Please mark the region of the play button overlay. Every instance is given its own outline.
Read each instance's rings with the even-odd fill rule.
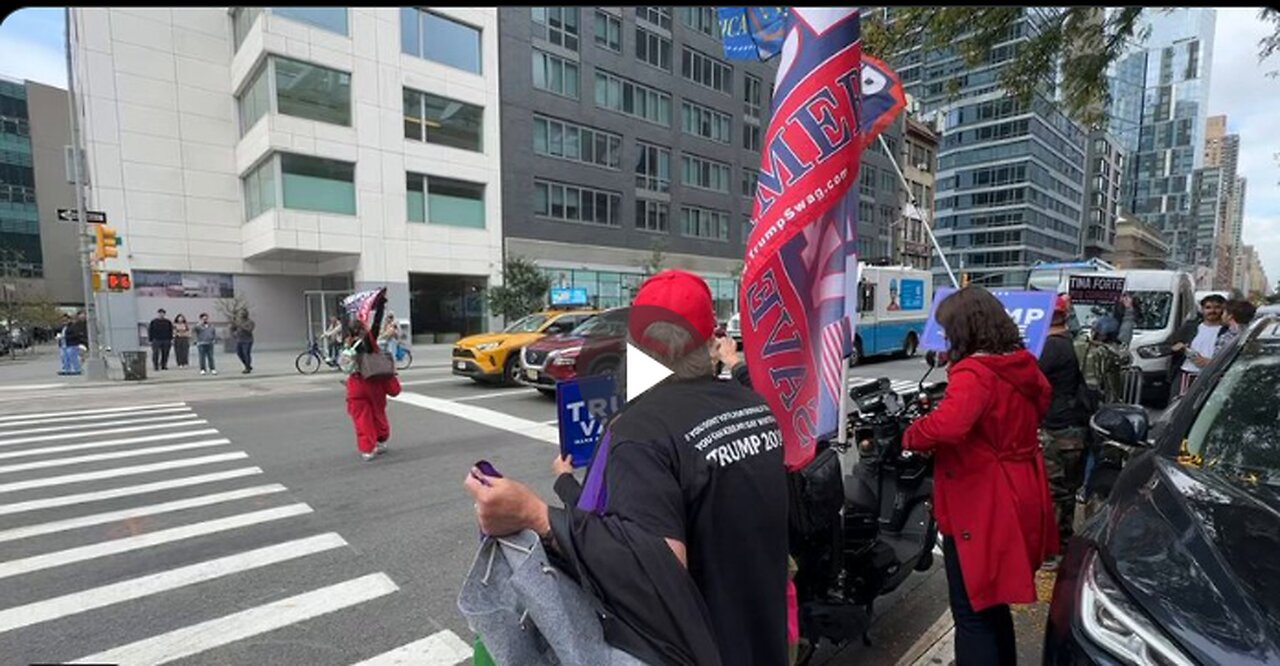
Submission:
[[[627,343],[625,356],[626,368],[625,372],[626,380],[626,401],[631,402],[657,384],[674,374],[672,370],[632,344]]]

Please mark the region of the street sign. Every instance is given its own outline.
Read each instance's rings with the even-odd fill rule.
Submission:
[[[59,222],[68,222],[77,223],[79,220],[76,209],[67,209],[59,208],[57,211],[57,217]],[[101,211],[91,211],[86,211],[86,222],[89,224],[105,224],[107,221],[107,216],[105,212]]]

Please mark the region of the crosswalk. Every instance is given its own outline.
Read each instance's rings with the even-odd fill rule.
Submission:
[[[247,455],[184,402],[166,403],[0,416],[0,663],[82,663],[161,664],[194,658],[201,663],[241,663],[258,648],[289,632],[315,632],[330,650],[324,663],[390,666],[394,664],[453,665],[469,659],[471,648],[451,630],[423,631],[420,638],[377,654],[357,636],[333,635],[333,618],[377,612],[375,605],[401,591],[386,572],[369,571],[342,535],[313,528],[313,507],[295,499],[283,484],[268,482]]]
[[[891,386],[894,391],[899,394],[913,394],[919,390],[919,383],[915,381],[895,379],[891,380]],[[850,376],[848,379],[848,386],[853,387],[864,385],[878,381],[879,377]]]

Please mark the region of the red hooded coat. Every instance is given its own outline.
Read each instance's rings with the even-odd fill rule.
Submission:
[[[1056,554],[1059,546],[1055,518],[1037,429],[1051,402],[1052,390],[1031,352],[1019,351],[1006,355],[972,355],[951,366],[946,395],[935,411],[913,424],[904,435],[904,448],[934,452],[934,511],[942,533],[954,539],[969,600],[976,611],[996,605],[1036,601],[1035,574],[1047,555]]]

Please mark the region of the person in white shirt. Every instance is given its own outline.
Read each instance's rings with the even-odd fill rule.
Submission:
[[[1190,322],[1178,331],[1171,349],[1182,361],[1177,374],[1176,390],[1179,397],[1185,393],[1193,381],[1212,360],[1220,336],[1227,332],[1228,328],[1223,320],[1225,300],[1221,295],[1211,294],[1201,301],[1202,318],[1197,322]]]

